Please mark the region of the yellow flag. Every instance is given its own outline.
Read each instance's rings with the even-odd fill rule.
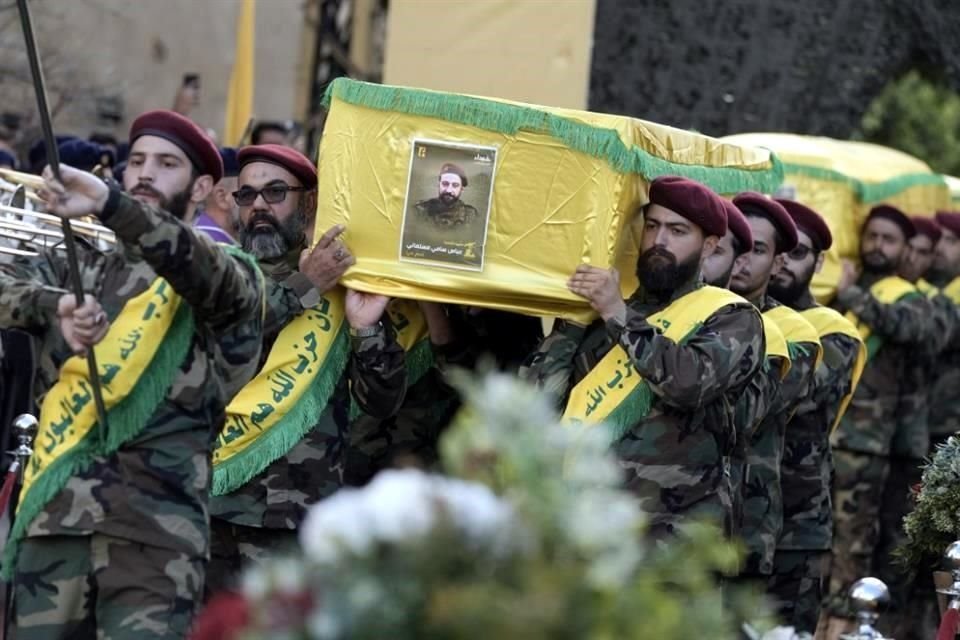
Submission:
[[[243,0],[237,20],[236,46],[226,106],[223,144],[230,146],[237,146],[253,113],[254,87],[255,13],[255,0]]]

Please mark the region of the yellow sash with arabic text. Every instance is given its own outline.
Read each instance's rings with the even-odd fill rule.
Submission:
[[[942,289],[941,292],[956,305],[960,305],[960,277],[953,280]]]
[[[917,286],[898,276],[889,276],[874,283],[870,288],[870,294],[883,304],[893,304],[907,296],[918,293]],[[856,326],[859,333],[867,348],[867,360],[871,359],[881,347],[884,339],[874,334],[868,325],[860,321],[853,312],[849,311],[845,317]]]
[[[831,427],[831,432],[838,426],[854,394],[867,361],[867,348],[859,332],[852,322],[837,311],[826,307],[818,306],[799,312],[814,327],[821,339],[834,334],[841,334],[857,340],[859,347],[858,352],[851,375],[851,384],[849,392],[842,398],[837,415]]]
[[[48,392],[42,403],[33,454],[26,465],[17,516],[4,551],[3,574],[8,575],[13,569],[18,546],[30,523],[63,488],[71,476],[89,465],[95,457],[109,455],[142,432],[176,378],[192,343],[194,332],[193,316],[190,309],[164,279],[157,279],[143,292],[127,301],[102,340],[94,349],[106,413],[107,429],[100,425],[89,379],[86,357],[69,357],[61,367],[58,380]]]
[[[649,413],[653,397],[649,386],[642,378],[623,348],[618,344],[613,347],[589,373],[571,390],[563,417],[567,421],[593,424],[606,423],[613,429],[615,438],[619,438]],[[710,316],[724,306],[736,304],[749,304],[741,297],[728,290],[710,286],[704,286],[679,298],[663,309],[647,318],[647,322],[660,330],[665,337],[680,343],[692,336]]]
[[[326,294],[316,306],[304,311],[283,328],[276,338],[264,365],[254,378],[236,395],[226,408],[226,421],[213,447],[213,495],[222,495],[237,489],[291,449],[312,428],[328,401],[348,362],[349,347],[344,310],[344,289],[336,288]]]

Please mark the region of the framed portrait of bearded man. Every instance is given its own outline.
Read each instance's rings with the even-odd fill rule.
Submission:
[[[412,144],[399,257],[400,261],[415,262],[438,267],[482,271],[495,173],[497,147],[464,144],[416,138]]]

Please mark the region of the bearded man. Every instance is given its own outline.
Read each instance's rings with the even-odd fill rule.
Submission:
[[[405,358],[385,310],[387,297],[333,288],[353,259],[337,238],[344,229],[338,226],[326,232],[313,251],[307,250],[307,237],[311,237],[315,212],[317,175],[314,165],[296,150],[280,145],[244,146],[239,152],[239,188],[233,194],[240,211],[240,244],[255,256],[266,276],[267,309],[260,372],[227,408],[228,421],[217,442],[214,458],[214,478],[211,504],[213,540],[207,593],[231,586],[245,563],[258,562],[296,545],[296,531],[308,507],[342,487],[351,397],[366,414],[385,420],[401,407],[406,390]],[[349,326],[349,345],[341,352],[337,344],[338,305]],[[243,431],[250,420],[257,428]],[[287,400],[300,391],[300,401]],[[242,407],[256,407],[256,412],[242,411]]]
[[[626,301],[621,297],[618,271],[580,265],[567,284],[572,292],[585,298],[601,319],[587,327],[561,320],[521,370],[521,376],[558,397],[569,420],[606,421],[613,432],[612,447],[625,472],[626,483],[649,518],[648,535],[655,539],[675,536],[686,521],[704,517],[729,531],[732,517],[729,460],[735,440],[734,409],[736,398],[760,367],[764,356],[764,337],[760,315],[750,304],[728,291],[702,284],[701,267],[728,229],[723,200],[704,185],[681,177],[662,177],[651,183],[637,272],[642,286]]]

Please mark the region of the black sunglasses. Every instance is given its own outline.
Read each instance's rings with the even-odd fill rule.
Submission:
[[[288,192],[300,192],[310,190],[306,187],[295,187],[283,184],[281,185],[270,185],[258,190],[251,187],[245,186],[232,193],[233,198],[238,206],[251,206],[260,194],[266,203],[271,204],[276,204],[284,201]]]

